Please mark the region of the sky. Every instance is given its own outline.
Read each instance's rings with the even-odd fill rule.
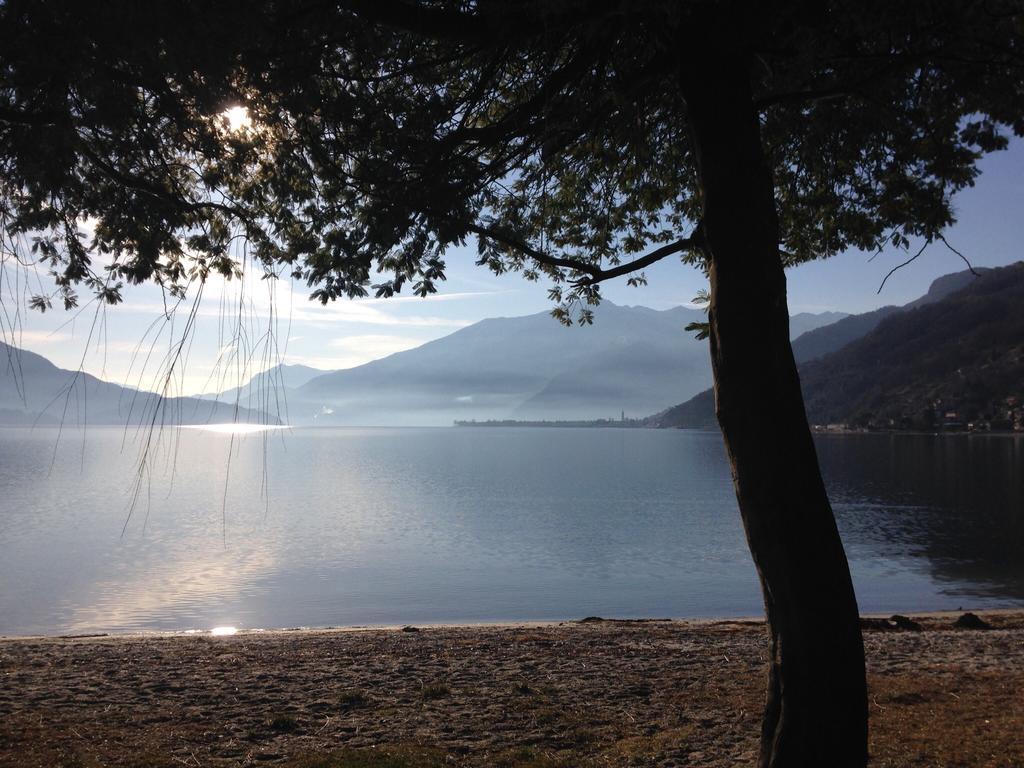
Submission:
[[[235,385],[276,362],[307,365],[328,370],[351,367],[440,338],[486,317],[527,315],[552,309],[543,284],[531,283],[514,274],[497,277],[475,263],[472,247],[447,253],[448,275],[438,294],[424,299],[409,296],[388,299],[340,300],[325,307],[309,300],[305,285],[282,280],[211,281],[204,287],[193,333],[169,384],[168,395],[219,391]],[[44,314],[13,305],[6,297],[7,330],[13,322],[19,330],[12,343],[43,355],[62,368],[79,368],[113,382],[155,390],[164,382],[165,362],[173,357],[185,325],[187,306],[166,321],[160,291],[151,285],[127,289],[124,303],[97,313],[95,304],[70,313],[57,308]],[[860,314],[883,305],[901,305],[922,295],[936,277],[966,268],[959,256],[937,243],[913,263],[898,271],[878,290],[887,272],[908,256],[895,248],[876,257],[855,250],[788,270],[790,313],[837,311]],[[1024,259],[1024,141],[1016,139],[1008,150],[985,157],[977,184],[954,198],[958,222],[947,232],[947,240],[976,266],[1000,266]],[[645,270],[649,285],[629,288],[623,279],[604,284],[602,296],[616,303],[666,309],[689,302],[706,283],[700,271],[669,258]],[[2,340],[12,342],[9,331]]]

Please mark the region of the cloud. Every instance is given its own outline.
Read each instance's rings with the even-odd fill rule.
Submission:
[[[456,329],[472,324],[471,320],[425,315],[404,315],[391,313],[365,302],[355,301],[341,301],[325,306],[317,305],[295,306],[281,300],[274,308],[275,323],[307,326],[317,328],[337,328],[338,323],[350,323],[366,325],[442,328]],[[203,318],[214,318],[231,322],[239,318],[239,307],[237,303],[213,301],[205,295],[195,316]],[[132,313],[149,315],[155,317],[163,314],[163,304],[134,302],[118,308],[119,313]],[[241,308],[242,320],[270,321],[270,304],[262,307],[257,303],[253,302],[247,306]],[[177,313],[184,318],[191,311],[191,303],[185,302],[178,308]]]
[[[73,334],[69,332],[22,329],[12,334],[5,334],[0,340],[18,347],[28,349],[32,347],[69,344],[74,338]]]
[[[425,297],[413,296],[396,296],[389,298],[369,298],[352,300],[358,303],[372,304],[379,303],[414,302],[448,302],[514,292],[512,291],[503,291],[488,290],[484,291],[478,291],[443,293],[431,294]]]
[[[331,339],[327,344],[332,354],[314,355],[288,354],[288,363],[298,363],[331,370],[355,367],[386,356],[420,346],[424,343],[424,339],[415,337],[379,334],[360,334]]]
[[[373,359],[398,352],[417,347],[424,343],[422,339],[415,338],[411,336],[393,336],[381,334],[362,334],[351,336],[343,336],[328,342],[328,346],[346,354]]]
[[[350,352],[374,352],[384,354],[412,348],[423,343],[421,339],[408,337],[374,334],[365,334],[361,335],[353,335],[332,339],[328,345],[333,348]]]
[[[281,319],[289,319],[293,322],[316,327],[330,327],[342,322],[368,325],[418,327],[459,328],[470,325],[473,321],[445,317],[418,315],[403,316],[390,313],[363,302],[346,302],[323,306],[295,309]]]
[[[186,299],[177,304],[152,285],[126,287],[125,303],[103,311],[103,326],[85,347],[88,333],[73,332],[74,326],[49,331],[41,327],[4,340],[40,352],[61,367],[77,368],[81,363],[90,373],[115,382],[150,389],[161,386],[166,355],[187,331],[189,338],[172,376],[173,395],[190,394],[217,389],[222,378],[228,387],[277,362],[301,363],[331,370],[353,367],[418,346],[476,322],[477,305],[468,316],[458,303],[488,296],[501,291],[475,290],[433,295],[425,298],[406,296],[342,300],[324,305],[309,301],[301,286],[288,279],[259,280],[255,270],[241,280],[211,279],[203,288],[194,326],[189,323],[199,286],[194,286]],[[173,318],[164,316],[167,309],[173,310]]]

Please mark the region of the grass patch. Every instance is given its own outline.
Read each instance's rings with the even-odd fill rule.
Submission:
[[[422,698],[427,701],[437,700],[449,696],[451,692],[447,684],[443,682],[437,682],[423,685],[421,691]]]
[[[270,719],[267,724],[271,730],[282,733],[287,733],[296,731],[299,725],[298,721],[294,716],[286,714],[279,714]]]
[[[109,764],[101,759],[93,757],[84,757],[76,752],[61,754],[56,763],[47,763],[55,768],[103,768]],[[133,755],[130,763],[133,768],[173,768],[174,764],[167,756],[155,755],[150,752],[144,752]]]
[[[564,720],[565,713],[561,710],[550,706],[543,706],[536,709],[532,712],[534,724],[543,726],[548,725]]]
[[[450,768],[451,764],[447,752],[433,748],[392,746],[375,749],[346,749],[324,755],[310,755],[297,758],[280,764],[280,768]],[[589,768],[595,765],[592,760],[587,759],[574,752],[549,752],[526,746],[499,752],[485,763],[490,768]]]
[[[649,736],[638,736],[625,738],[618,741],[604,753],[615,765],[646,765],[658,762],[667,751],[688,747],[693,741],[696,735],[696,728],[692,725],[686,725],[668,729]]]
[[[495,756],[489,765],[495,768],[581,768],[592,765],[592,761],[581,758],[579,754],[575,753],[544,752],[532,747],[525,746],[503,752]]]
[[[525,679],[521,679],[511,685],[511,692],[515,695],[552,699],[558,695],[558,690],[555,686],[545,683],[531,682]]]
[[[325,755],[312,755],[298,758],[282,764],[282,768],[445,768],[445,753],[435,749],[412,747],[384,747],[379,749],[345,749]]]
[[[367,706],[370,702],[370,698],[365,691],[358,689],[349,689],[343,691],[339,694],[338,701],[339,706],[344,709],[353,709]]]
[[[600,739],[600,733],[596,730],[592,728],[577,726],[570,730],[567,735],[570,740],[576,745],[582,747],[597,743]]]

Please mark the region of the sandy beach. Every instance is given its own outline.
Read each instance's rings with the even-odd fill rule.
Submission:
[[[399,768],[446,766],[497,766],[501,768],[553,768],[559,766],[750,766],[755,758],[764,679],[765,626],[757,621],[594,621],[535,625],[245,632],[233,636],[175,635],[0,639],[0,765],[26,767],[279,765]],[[1024,766],[1024,613],[981,613],[991,629],[955,629],[957,614],[916,616],[922,630],[866,627],[873,766]]]

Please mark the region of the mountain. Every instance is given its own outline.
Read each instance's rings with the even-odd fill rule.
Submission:
[[[684,402],[664,410],[645,419],[648,425],[659,428],[714,429],[719,428],[715,412],[714,389],[706,389]]]
[[[871,332],[886,318],[903,311],[902,307],[886,306],[873,311],[849,316],[831,324],[806,332],[792,342],[794,357],[798,364],[819,358],[839,349]]]
[[[294,389],[301,386],[314,378],[332,372],[327,370],[315,368],[299,364],[285,364],[281,363],[273,366],[252,376],[244,385],[219,392],[201,395],[205,398],[213,398],[228,402],[233,402],[236,396],[245,398],[249,393],[258,392],[265,389],[279,388]]]
[[[245,384],[219,392],[199,395],[201,399],[218,401],[223,404],[236,405],[269,413],[278,414],[283,418],[287,416],[287,405],[294,389],[329,371],[299,364],[282,364],[276,365],[252,376]]]
[[[829,311],[820,313],[798,313],[790,317],[790,338],[795,339],[806,333],[818,328],[831,325],[849,316],[848,313]]]
[[[968,422],[984,422],[1006,429],[1016,418],[1016,404],[1024,402],[1024,262],[987,271],[970,284],[933,303],[922,304],[882,321],[874,331],[837,352],[803,366],[801,376],[809,420],[819,424],[841,422],[856,427],[930,429],[964,425]]]
[[[942,276],[934,280],[925,295],[904,305],[903,309],[913,309],[937,302],[974,283],[978,277],[994,270],[987,267],[978,267],[971,270],[967,270]]]
[[[866,313],[848,316],[833,323],[814,329],[810,329],[793,342],[793,350],[796,361],[800,363],[819,358],[839,349],[871,332],[885,319],[900,312],[939,301],[954,292],[968,285],[976,276],[969,270],[940,277],[933,282],[925,295],[901,307],[888,306]],[[981,273],[988,270],[983,268],[974,271]]]
[[[236,421],[246,423],[279,423],[276,419],[247,408],[235,409],[232,404],[206,401],[196,398],[168,398],[161,400],[156,394],[120,386],[85,373],[58,368],[43,356],[0,342],[0,424],[13,425],[66,425],[141,424],[156,419],[157,424],[192,424],[219,423]]]
[[[704,320],[703,311],[680,307],[663,311],[604,303],[596,309],[594,326],[564,328],[546,312],[523,317],[487,319],[428,344],[347,370],[328,372],[302,365],[277,365],[256,375],[240,387],[190,398],[171,398],[162,403],[161,419],[179,423],[227,422],[238,421],[277,423],[276,414],[294,424],[405,425],[448,424],[457,419],[595,419],[647,413],[706,387],[711,377],[706,346],[684,330],[687,323]],[[60,423],[121,424],[147,422],[159,401],[157,396],[58,368],[38,354],[3,345],[0,349],[0,424]],[[839,313],[794,315],[793,331],[832,322]]]
[[[325,370],[299,364],[278,364],[252,377],[244,389],[260,389],[266,386],[283,386],[290,389],[299,387],[311,380],[331,371]]]
[[[619,306],[606,301],[596,308],[594,325],[568,328],[561,326],[546,312],[525,316],[487,319],[419,347],[359,366],[318,376],[286,394],[291,423],[378,425],[403,424],[450,424],[453,420],[518,419],[595,419],[647,413],[677,400],[680,392],[695,393],[706,387],[711,377],[706,345],[684,330],[687,323],[704,320],[703,311],[681,307],[660,311],[642,307]],[[816,315],[801,315],[799,326],[814,326]],[[824,315],[818,322],[828,322],[833,317]]]
[[[688,323],[703,318],[701,311],[681,307],[661,312],[641,307],[621,307],[606,301],[596,308],[594,325],[565,328],[546,312],[520,317],[486,319],[427,344],[361,366],[316,377],[289,396],[289,410],[294,420],[302,411],[318,423],[376,424],[449,424],[455,419],[520,418],[592,418],[618,416],[622,410],[638,414],[650,405],[671,402],[673,391],[695,392],[707,384],[709,373],[706,349],[683,330]],[[634,391],[628,383],[646,383]],[[625,365],[633,372],[622,373]]]
[[[846,423],[859,426],[932,428],[947,420],[1006,420],[1006,398],[1024,397],[1024,370],[1021,363],[1024,340],[1024,262],[1005,267],[946,275],[934,282],[926,295],[901,307],[888,307],[845,318],[835,324],[807,333],[794,342],[809,419],[813,424]],[[714,397],[710,389],[649,419],[653,426],[703,428],[715,426]]]

